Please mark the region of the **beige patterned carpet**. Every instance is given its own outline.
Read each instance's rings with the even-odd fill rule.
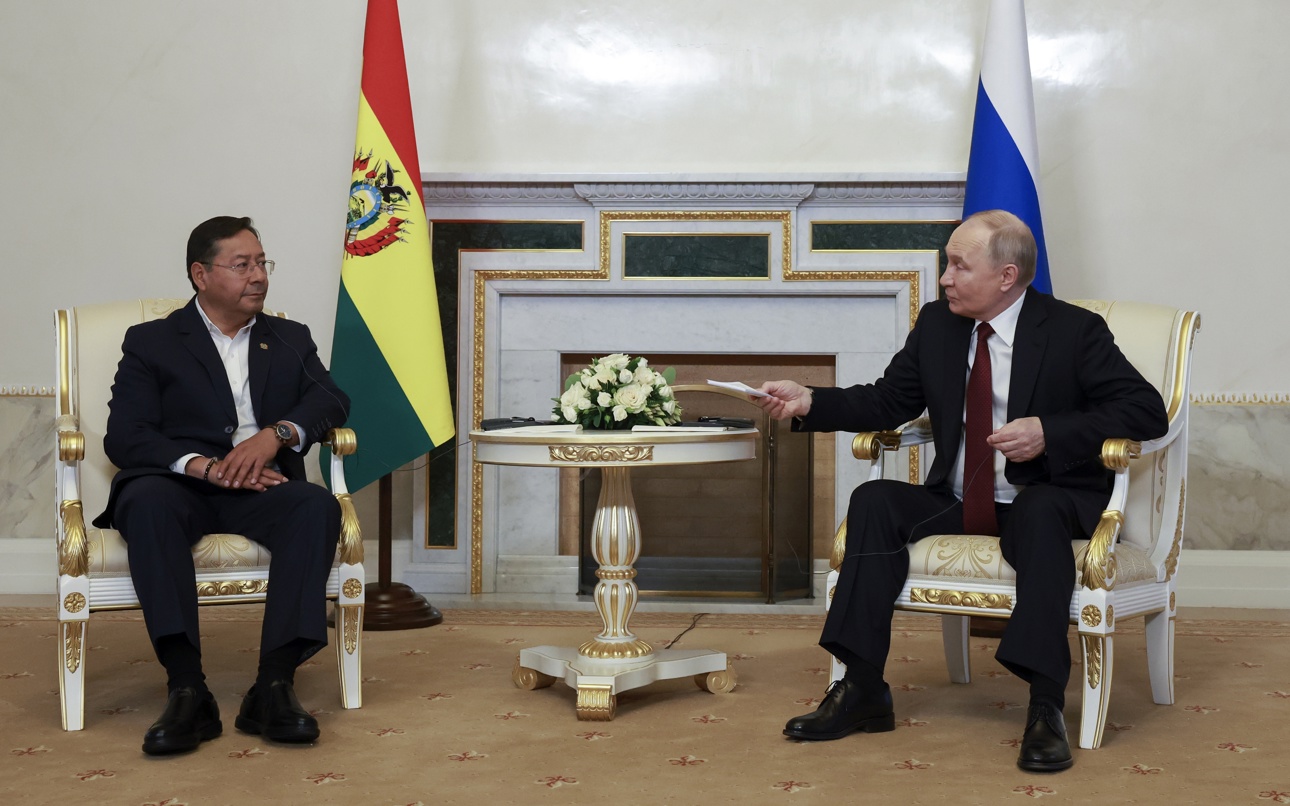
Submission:
[[[786,718],[810,710],[825,688],[827,656],[814,644],[822,617],[706,615],[675,646],[727,651],[740,678],[737,690],[724,696],[700,691],[690,680],[668,681],[619,695],[617,718],[609,722],[577,722],[573,691],[561,684],[532,692],[514,688],[510,675],[518,649],[539,644],[576,645],[600,628],[595,614],[447,611],[444,625],[426,630],[367,633],[364,640],[364,707],[340,710],[331,648],[299,671],[297,691],[319,718],[324,735],[313,747],[280,746],[235,731],[232,720],[254,670],[259,608],[243,607],[204,610],[206,667],[224,716],[225,734],[192,754],[165,759],[146,758],[139,749],[143,733],[163,706],[164,684],[137,613],[98,613],[90,620],[86,730],[69,734],[60,729],[55,671],[55,623],[45,609],[0,607],[0,723],[3,727],[0,804],[470,804],[531,803],[591,804],[1014,803],[1290,803],[1290,673],[1290,625],[1283,621],[1178,620],[1177,704],[1166,708],[1150,702],[1140,621],[1124,623],[1118,640],[1110,725],[1100,751],[1079,751],[1072,771],[1048,776],[1021,773],[1014,764],[1027,692],[992,661],[993,639],[974,639],[975,681],[966,687],[947,683],[937,619],[899,614],[888,678],[896,689],[897,731],[816,744],[791,742],[779,734]],[[691,624],[692,616],[638,613],[631,626],[639,636],[661,647]],[[1066,715],[1074,732],[1078,715],[1078,691],[1071,689]]]

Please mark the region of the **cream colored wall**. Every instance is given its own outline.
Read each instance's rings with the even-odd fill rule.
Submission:
[[[327,353],[354,125],[364,4],[358,0],[118,0],[112,2],[0,0],[0,145],[9,178],[0,206],[6,237],[0,386],[39,385],[52,380],[48,349],[11,349],[47,329],[54,306],[113,297],[185,293],[181,254],[187,230],[205,216],[227,212],[254,215],[280,268],[272,301],[311,324]],[[433,172],[963,172],[986,3],[931,0],[682,0],[571,2],[567,0],[436,0],[402,4],[423,171]],[[1195,386],[1204,393],[1290,390],[1281,313],[1280,226],[1285,214],[1288,52],[1280,35],[1290,24],[1290,4],[1277,0],[1079,3],[1033,0],[1028,4],[1046,219],[1056,288],[1061,296],[1150,298],[1204,311]]]

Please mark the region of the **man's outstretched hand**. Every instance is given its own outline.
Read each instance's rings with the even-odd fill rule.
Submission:
[[[811,408],[812,398],[811,390],[793,381],[783,380],[766,382],[759,389],[770,397],[753,397],[752,401],[768,413],[772,418],[782,420],[806,415]]]

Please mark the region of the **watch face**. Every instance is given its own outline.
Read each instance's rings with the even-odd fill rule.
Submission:
[[[291,428],[285,424],[279,423],[274,426],[277,437],[283,442],[289,442],[293,435]]]

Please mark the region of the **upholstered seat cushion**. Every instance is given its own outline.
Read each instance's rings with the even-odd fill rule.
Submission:
[[[193,548],[194,564],[198,569],[247,568],[269,565],[270,557],[269,551],[248,538],[234,534],[211,534],[203,537]],[[129,572],[126,543],[115,529],[88,529],[87,534],[89,549],[89,573],[114,572]]]
[[[974,535],[934,535],[921,540],[910,547],[911,559],[909,576],[1010,581],[1016,581],[1015,571],[1003,558],[997,537]],[[1116,585],[1157,579],[1157,571],[1143,550],[1129,543],[1122,542],[1116,545],[1115,553],[1117,565]],[[1076,540],[1072,542],[1077,569],[1082,568],[1088,548],[1089,540]]]

